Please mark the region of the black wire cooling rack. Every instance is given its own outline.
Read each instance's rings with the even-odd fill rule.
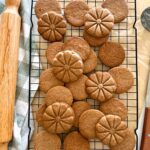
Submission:
[[[129,68],[132,72],[134,76],[134,86],[126,93],[118,95],[115,96],[119,98],[125,103],[125,104],[128,109],[128,117],[126,121],[129,128],[132,128],[134,131],[137,127],[138,115],[138,96],[137,62],[137,47],[136,30],[134,26],[136,19],[136,0],[128,0],[129,11],[129,15],[128,16],[124,21],[119,24],[116,24],[110,36],[109,40],[111,41],[118,42],[124,47],[126,54],[126,58],[122,66]],[[36,112],[41,104],[43,103],[43,100],[45,96],[43,93],[38,90],[37,93],[35,87],[37,87],[38,83],[38,81],[34,79],[39,77],[40,75],[43,70],[49,67],[50,67],[47,62],[45,55],[45,51],[49,43],[42,38],[39,34],[37,30],[37,19],[35,15],[34,8],[36,1],[37,0],[32,0],[32,19],[33,27],[31,31],[31,41],[30,66],[30,94],[29,92],[30,101],[30,103],[33,98],[33,101],[30,106],[29,121],[29,127],[32,127],[31,124],[34,126],[34,130],[33,135],[30,141],[29,142],[29,149],[32,150],[34,149],[34,138],[35,134],[42,130],[42,127],[39,126],[35,120]],[[67,33],[64,40],[68,37],[77,36],[83,37],[83,28],[73,27],[68,24],[67,29]],[[102,150],[109,149],[108,147],[99,142],[99,140],[91,140],[90,143],[91,150]],[[95,7],[100,6],[103,0],[86,0],[86,1],[90,7]],[[96,71],[108,71],[106,70],[110,69],[103,65],[99,62],[95,70]],[[92,108],[98,109],[99,105],[96,101],[89,99],[86,100],[91,104]],[[62,14],[65,7],[69,1],[67,0],[59,0],[62,10]],[[60,135],[63,141],[65,135],[63,134],[64,135]],[[97,53],[98,48],[93,48]]]

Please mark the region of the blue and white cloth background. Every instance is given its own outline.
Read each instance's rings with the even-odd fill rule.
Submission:
[[[19,59],[18,74],[17,86],[16,97],[15,112],[13,136],[13,139],[9,146],[9,150],[26,150],[28,142],[28,136],[29,132],[28,123],[28,118],[29,98],[29,70],[30,50],[30,38],[31,18],[31,8],[32,0],[21,0],[20,13],[22,21],[21,27],[20,44],[19,52],[19,56],[18,61]],[[4,11],[5,9],[5,0],[0,0],[0,13]],[[35,85],[34,89],[38,89],[38,85]],[[33,79],[35,80],[38,81],[38,78]]]

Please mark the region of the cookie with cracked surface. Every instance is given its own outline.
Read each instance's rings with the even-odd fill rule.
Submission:
[[[128,130],[125,137],[124,136],[124,140],[122,142],[115,146],[111,147],[111,150],[134,150],[136,142],[135,137],[135,136],[134,132],[129,129]]]
[[[128,114],[128,110],[127,109],[122,101],[116,98],[113,98],[105,102],[100,104],[100,111],[101,111],[106,115],[110,114],[112,115],[116,115],[120,117],[121,117],[122,120],[125,120],[126,119]]]
[[[87,12],[88,12],[89,8],[87,4],[88,3],[83,2],[85,1],[78,0],[73,1],[69,2],[64,11],[64,13],[65,17],[68,22],[69,23],[74,26],[79,27],[84,25],[84,17]]]
[[[59,13],[61,13],[61,8],[59,2],[56,0],[38,0],[35,5],[35,13],[37,17],[38,18],[39,18],[45,13],[50,12],[48,11],[53,11]]]
[[[101,102],[104,102],[112,98],[114,93],[116,89],[116,85],[115,81],[112,77],[108,72],[101,72],[99,71],[90,75],[88,80],[86,82],[86,88],[88,95],[89,93],[90,98],[97,100]]]
[[[81,58],[76,52],[68,50],[60,52],[55,56],[55,57],[53,61],[53,72],[57,79],[58,79],[66,83],[71,82],[78,80],[83,73],[83,63]]]
[[[73,99],[76,100],[82,100],[87,98],[88,96],[87,91],[86,93],[86,88],[85,83],[88,78],[86,75],[82,75],[79,79],[73,82],[67,83],[66,86],[71,92],[73,96]]]
[[[125,122],[121,121],[121,118],[119,116],[113,115],[107,115],[105,116],[100,119],[96,125],[96,134],[98,138],[99,138],[101,142],[105,144],[110,146],[114,146],[122,142],[127,133],[127,124],[126,126]]]
[[[90,150],[90,146],[89,141],[82,136],[79,132],[76,131],[72,131],[74,132],[69,133],[64,140],[64,150]]]
[[[53,73],[53,72],[51,68],[49,69],[44,70],[40,76],[40,80],[39,85],[40,90],[44,92],[45,93],[47,93],[49,89],[54,88],[52,87],[64,85],[64,83],[56,78]]]
[[[40,126],[43,126],[43,115],[47,107],[47,106],[48,105],[45,104],[41,105],[36,113],[36,120]]]
[[[90,139],[96,138],[96,129],[95,127],[100,118],[104,116],[104,115],[101,111],[93,109],[89,109],[91,110],[84,111],[81,115],[79,119],[79,128],[80,132],[85,138]]]
[[[88,11],[88,12],[85,16],[85,30],[88,34],[93,36],[96,37],[103,37],[108,36],[111,31],[114,25],[114,17],[109,10],[101,7],[97,7],[99,8],[93,8]]]
[[[101,46],[102,45],[108,40],[109,36],[110,35],[108,35],[104,37],[100,37],[100,38],[89,35],[85,30],[83,33],[83,35],[84,39],[90,44],[88,45],[95,46]]]
[[[78,102],[74,102],[72,106],[73,109],[75,114],[75,120],[74,125],[75,127],[79,127],[79,119],[82,113],[85,111],[90,109],[90,104],[88,102],[82,101],[76,101]]]
[[[71,91],[67,88],[63,86],[58,86],[51,88],[47,93],[45,98],[45,102],[47,106],[48,106],[56,102],[63,102],[69,104],[67,105],[72,105],[73,99],[73,97]]]
[[[122,64],[125,58],[125,51],[123,47],[118,43],[114,42],[106,42],[99,50],[99,55],[98,55],[102,63],[107,66],[113,68],[111,67],[115,67],[118,66]]]
[[[88,59],[84,61],[84,64],[83,73],[88,73],[92,71],[96,68],[97,62],[97,56],[94,50],[92,48],[88,58],[86,58]]]
[[[114,16],[114,21],[115,23],[119,23],[125,19],[128,15],[128,6],[126,1],[124,0],[105,0],[102,5],[103,8],[107,8]]]
[[[109,72],[112,76],[116,82],[117,88],[115,92],[115,93],[119,94],[127,92],[133,85],[134,84],[134,80],[132,72],[127,69],[128,68],[119,67],[115,67],[111,69],[110,68]]]
[[[56,54],[62,51],[62,49],[63,43],[61,42],[53,42],[55,43],[51,43],[48,47],[46,51],[46,56],[48,63],[52,65],[53,63],[53,59],[55,58]]]
[[[57,102],[50,105],[49,105],[45,111],[45,112],[43,116],[44,123],[43,121],[44,128],[49,132],[52,133],[64,133],[68,131],[73,125],[75,116],[74,113],[73,109],[67,104],[65,103],[61,103]]]
[[[90,44],[88,45],[95,46],[101,46],[102,45],[108,40],[109,36],[110,35],[108,35],[104,37],[96,37],[89,35],[85,30],[83,34],[85,40]]]
[[[91,48],[90,47],[88,43],[82,38],[80,37],[72,37],[70,38],[66,41],[65,42],[63,46],[63,50],[72,50],[79,54],[83,60],[84,61],[87,59],[90,53]]]
[[[61,147],[61,140],[59,136],[58,135],[49,133],[45,131],[40,131],[40,132],[36,134],[34,141],[34,146],[35,150],[59,150]]]
[[[63,17],[63,16],[52,11],[51,11],[49,12],[48,12],[42,15],[40,19],[39,17],[38,24],[38,31],[42,37],[46,40],[50,41],[51,42],[59,41],[63,39],[63,37],[66,32],[66,22]]]

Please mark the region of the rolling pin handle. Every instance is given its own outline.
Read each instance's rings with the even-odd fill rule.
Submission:
[[[3,143],[1,144],[0,145],[0,150],[8,150],[8,143]]]
[[[19,9],[20,4],[21,0],[6,0],[6,6],[8,7],[12,7],[10,6],[15,7],[18,9]]]

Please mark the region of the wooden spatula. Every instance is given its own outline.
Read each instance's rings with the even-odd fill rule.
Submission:
[[[150,89],[150,72],[149,74],[149,78],[148,83],[147,94],[145,104],[145,116],[144,120],[143,131],[141,145],[140,150],[149,150],[150,148],[150,93],[149,95]]]
[[[20,4],[20,0],[6,0],[6,10],[1,14],[0,19],[0,150],[4,150],[8,149],[8,144],[12,137],[13,122],[14,108],[15,99],[16,87],[17,74],[18,62],[18,57],[19,41],[20,29],[21,19],[18,13],[18,9]]]

